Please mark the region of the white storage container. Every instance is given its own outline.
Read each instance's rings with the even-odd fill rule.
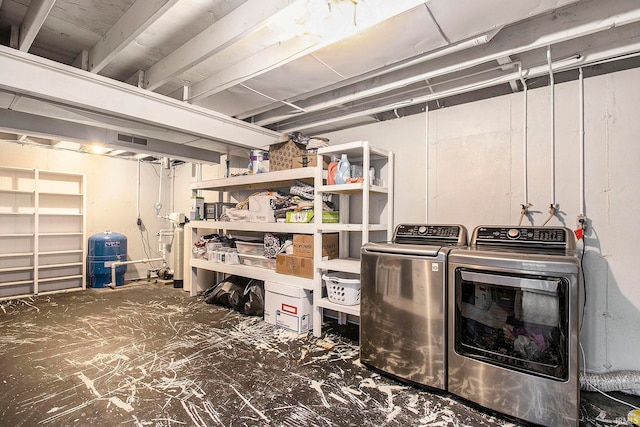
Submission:
[[[235,243],[239,254],[243,255],[264,256],[264,243],[245,242],[237,241]]]
[[[350,273],[335,272],[330,274],[323,274],[322,278],[325,282],[329,301],[343,305],[355,305],[360,303],[360,282],[359,275]]]
[[[240,261],[243,265],[259,267],[274,270],[276,269],[276,259],[272,259],[264,257],[264,256],[240,254]]]
[[[301,333],[309,331],[312,327],[312,291],[289,285],[266,281],[265,284],[265,297],[264,320],[268,323],[283,327]]]

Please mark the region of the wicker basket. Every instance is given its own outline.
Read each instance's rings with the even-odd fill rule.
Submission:
[[[329,301],[337,304],[346,305],[357,305],[360,301],[360,280],[358,275],[346,273],[332,273],[331,275],[323,274],[322,278],[325,282]]]

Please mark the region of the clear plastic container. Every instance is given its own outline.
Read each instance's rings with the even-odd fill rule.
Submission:
[[[275,271],[276,265],[276,259],[267,258],[262,256],[243,255],[239,254],[240,260],[243,265],[270,269]]]
[[[245,242],[237,241],[235,242],[238,253],[242,255],[251,255],[264,256],[264,243]]]

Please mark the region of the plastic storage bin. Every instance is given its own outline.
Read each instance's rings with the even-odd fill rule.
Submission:
[[[239,255],[243,255],[264,256],[264,243],[245,242],[237,241],[235,242]]]
[[[325,282],[329,301],[337,304],[346,305],[355,305],[360,303],[360,280],[358,275],[347,273],[337,273],[325,274],[322,277]]]
[[[276,259],[267,258],[263,256],[251,255],[247,255],[239,254],[241,264],[249,266],[259,267],[274,270],[276,269]]]

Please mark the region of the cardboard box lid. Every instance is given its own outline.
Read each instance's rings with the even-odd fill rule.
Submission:
[[[285,284],[275,282],[265,281],[265,292],[270,292],[297,298],[306,298],[312,291],[301,288],[296,286]]]

